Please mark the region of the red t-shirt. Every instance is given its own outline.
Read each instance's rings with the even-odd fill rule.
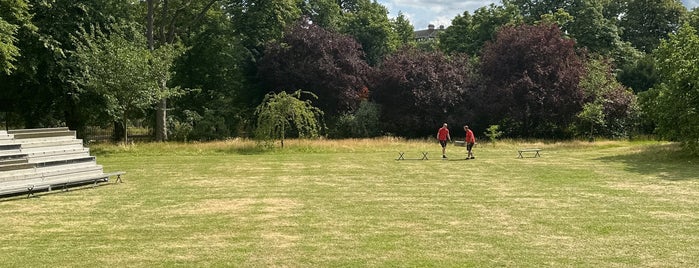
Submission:
[[[443,127],[439,129],[438,134],[438,140],[443,141],[449,140],[448,139],[449,131],[447,128]]]
[[[475,143],[475,137],[473,133],[469,128],[466,133],[465,143]]]

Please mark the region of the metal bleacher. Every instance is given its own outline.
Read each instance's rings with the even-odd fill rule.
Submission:
[[[103,182],[108,182],[110,177],[117,176],[117,181],[121,181],[120,177],[125,172],[104,173],[102,166],[97,164],[95,157],[89,154],[89,149],[83,146],[82,140],[76,138],[76,132],[64,127],[59,128],[22,129],[5,131],[0,131],[0,197],[27,193],[30,196],[37,192],[44,191],[51,191],[58,188],[65,189],[69,187],[88,184],[96,185]]]

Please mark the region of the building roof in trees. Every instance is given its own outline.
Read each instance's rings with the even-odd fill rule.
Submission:
[[[429,29],[414,31],[415,39],[418,41],[430,41],[436,39],[438,33],[445,30],[445,27],[442,25],[439,26],[439,28],[435,28],[435,26],[429,23],[428,28]]]

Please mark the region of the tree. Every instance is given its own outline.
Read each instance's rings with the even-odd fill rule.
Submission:
[[[269,42],[281,39],[283,35],[283,31],[299,19],[302,13],[296,0],[258,1],[229,0],[224,2],[224,10],[230,17],[237,32],[240,36],[242,40],[242,44],[254,54],[256,58],[261,57],[264,46]]]
[[[653,119],[656,125],[656,130],[658,134],[665,138],[682,142],[683,146],[695,155],[699,155],[699,94],[699,65],[695,64],[699,56],[699,38],[695,29],[688,24],[684,24],[675,35],[671,33],[668,40],[663,40],[658,48],[653,53],[661,82],[650,90],[641,94],[642,102],[642,107],[645,113]]]
[[[500,27],[508,25],[512,26],[522,23],[523,20],[519,10],[516,6],[507,4],[504,6],[498,6],[491,4],[491,6],[478,8],[471,17],[466,10],[462,16],[457,16],[452,22],[452,26],[448,27],[439,37],[440,41],[440,48],[448,54],[459,53],[466,53],[470,55],[478,55],[485,42],[492,40],[495,34]]]
[[[241,43],[229,19],[220,12],[212,13],[203,22],[204,27],[183,39],[183,43],[190,48],[175,61],[175,74],[173,78],[173,84],[189,89],[181,96],[172,99],[170,103],[172,110],[168,119],[169,126],[180,124],[191,124],[192,129],[189,138],[199,140],[222,139],[233,136],[246,136],[247,127],[251,127],[254,123],[254,110],[262,98],[262,94],[258,97],[256,93],[249,85],[244,63],[252,57],[249,52]]]
[[[623,40],[628,41],[635,47],[640,50],[649,53],[659,45],[660,41],[667,38],[669,34],[675,32],[680,25],[680,20],[686,11],[686,9],[679,0],[628,0],[626,8],[621,15],[619,26],[624,29],[622,36]]]
[[[690,24],[692,26],[698,31],[699,31],[699,8],[695,7],[688,12],[686,18],[686,22]]]
[[[114,0],[84,1],[54,0],[56,1],[32,1],[25,17],[30,23],[17,28],[16,45],[21,51],[14,64],[16,68],[11,75],[0,74],[0,110],[5,111],[15,127],[33,128],[38,127],[66,126],[77,131],[78,137],[82,137],[84,133],[84,126],[97,120],[101,105],[69,80],[75,68],[67,57],[77,48],[72,35],[92,27],[99,27],[106,30],[105,26],[124,21],[134,21],[134,9],[138,6],[126,1]],[[8,3],[19,2],[14,0],[1,2]],[[0,9],[0,13],[10,10]]]
[[[298,90],[290,95],[285,92],[267,94],[264,100],[256,110],[257,120],[256,138],[264,140],[276,139],[280,139],[282,149],[284,146],[284,141],[288,131],[296,131],[301,138],[309,138],[318,137],[322,128],[319,119],[324,114],[319,109],[313,106],[310,100],[304,101],[300,100],[302,93],[310,94],[313,98],[315,96],[311,93]]]
[[[584,66],[574,47],[574,41],[562,37],[559,28],[554,25],[544,24],[535,26],[527,25],[502,28],[493,42],[488,42],[484,47],[481,59],[481,68],[486,85],[481,102],[488,104],[486,116],[490,117],[490,122],[504,122],[500,124],[513,135],[527,137],[558,137],[567,135],[566,130],[582,107],[583,94],[579,86],[580,78],[584,73]]]
[[[394,31],[397,33],[399,42],[400,43],[399,47],[406,46],[415,46],[415,40],[414,27],[411,25],[409,20],[405,16],[402,12],[399,12],[397,17],[391,21],[393,24]]]
[[[303,15],[314,24],[328,30],[335,31],[339,31],[342,18],[340,6],[336,0],[305,0],[307,1],[302,1],[301,8]]]
[[[355,110],[361,99],[363,92],[367,87],[370,68],[364,60],[360,45],[349,36],[329,31],[304,21],[300,21],[288,31],[280,42],[273,42],[268,45],[264,57],[259,60],[259,76],[267,88],[271,88],[277,91],[291,91],[302,88],[318,96],[317,106],[327,114],[332,116]]]
[[[16,46],[17,38],[17,34],[20,27],[26,27],[33,31],[36,30],[30,20],[30,15],[28,12],[29,7],[24,0],[14,0],[12,1],[0,1],[0,73],[10,74],[15,68],[14,62],[20,54],[19,48]]]
[[[148,48],[152,51],[159,46],[169,46],[176,45],[178,36],[182,34],[186,35],[204,17],[208,10],[213,7],[217,0],[201,0],[197,1],[187,0],[146,0],[146,37],[148,41]],[[167,140],[167,98],[159,99],[159,104],[156,110],[155,127],[155,137],[157,141],[163,141]],[[168,91],[166,80],[160,80],[160,91]]]
[[[441,52],[427,52],[412,48],[404,48],[387,58],[379,68],[372,84],[372,99],[381,106],[381,122],[385,131],[396,135],[408,137],[423,137],[432,134],[436,128],[444,122],[463,122],[464,118],[474,118],[475,108],[475,100],[472,95],[478,85],[478,79],[465,53],[449,57]]]
[[[384,57],[396,51],[399,45],[398,36],[393,29],[393,25],[388,18],[388,10],[376,1],[366,0],[355,0],[353,1],[344,1],[342,6],[343,10],[343,20],[340,32],[353,36],[361,45],[365,53],[367,61],[371,66],[375,66],[379,64]]]
[[[590,130],[587,136],[591,138],[596,127],[599,136],[618,137],[628,135],[632,127],[638,111],[636,97],[631,90],[628,89],[618,82],[613,74],[611,64],[607,61],[600,58],[589,58],[586,63],[586,72],[580,82],[580,86],[585,95],[585,103],[577,117],[584,122],[579,126],[578,134],[582,134],[586,127],[582,125],[589,125]]]
[[[108,112],[115,120],[120,120],[126,130],[129,116],[135,113],[141,113],[162,98],[173,93],[166,91],[160,91],[160,81],[168,78],[169,69],[175,54],[171,47],[165,46],[151,52],[146,46],[145,36],[140,33],[131,30],[127,27],[125,32],[117,32],[106,35],[98,31],[94,33],[84,33],[77,38],[86,42],[79,45],[73,56],[78,65],[84,67],[72,77],[75,83],[84,87],[103,98]],[[128,132],[124,130],[124,142],[128,143]]]

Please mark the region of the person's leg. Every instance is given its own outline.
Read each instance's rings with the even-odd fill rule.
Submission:
[[[440,141],[440,145],[442,146],[442,152],[443,158],[446,158],[446,141]]]

